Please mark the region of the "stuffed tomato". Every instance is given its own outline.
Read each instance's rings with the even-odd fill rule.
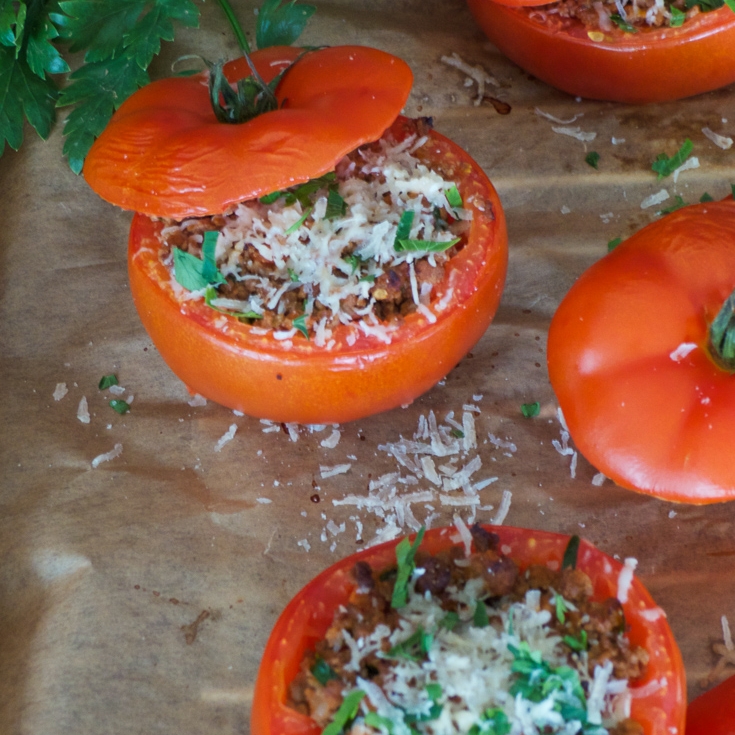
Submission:
[[[728,200],[684,207],[643,228],[582,274],[563,299],[551,322],[547,349],[549,376],[571,435],[581,453],[600,471],[623,487],[673,501],[706,504],[735,498],[735,465],[732,461],[731,442],[735,426],[735,334],[732,291],[735,284],[735,202]]]
[[[482,30],[499,50],[522,68],[541,80],[572,95],[594,99],[633,103],[659,102],[687,97],[716,89],[735,82],[735,11],[721,3],[648,2],[564,0],[554,3],[506,0],[468,0],[470,8]]]
[[[267,643],[255,688],[251,727],[253,735],[317,735],[321,733],[518,733],[639,733],[663,735],[684,731],[685,681],[681,657],[664,615],[632,572],[632,560],[622,565],[576,537],[507,527],[474,526],[458,535],[455,528],[433,529],[413,539],[386,543],[350,556],[324,571],[298,593],[279,618]]]
[[[409,403],[445,376],[482,336],[497,309],[507,270],[507,244],[504,216],[497,194],[483,171],[464,151],[420,121],[397,117],[411,87],[411,74],[404,62],[383,52],[359,47],[338,47],[305,53],[289,48],[254,53],[252,59],[265,81],[276,79],[277,108],[241,124],[220,123],[211,111],[205,80],[165,80],[172,88],[144,89],[123,105],[90,153],[84,168],[88,182],[102,197],[136,212],[131,229],[128,261],[132,294],[142,321],[165,361],[192,391],[237,410],[270,420],[305,423],[345,422]],[[242,63],[225,69],[230,79],[242,78],[248,68]],[[181,102],[181,83],[189,84]]]

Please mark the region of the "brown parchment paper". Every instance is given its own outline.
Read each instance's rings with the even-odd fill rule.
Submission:
[[[411,406],[340,427],[340,442],[331,450],[320,445],[333,431],[299,430],[297,438],[214,404],[191,407],[187,391],[161,360],[138,320],[127,289],[126,240],[131,216],[99,200],[63,161],[61,125],[42,143],[29,127],[21,153],[6,151],[0,162],[0,339],[2,343],[0,581],[0,732],[55,735],[105,733],[247,733],[254,679],[269,629],[290,597],[319,570],[372,540],[385,522],[367,509],[333,504],[349,495],[368,495],[368,481],[401,468],[380,446],[414,434],[420,415],[460,415],[465,404],[477,406],[478,451],[483,466],[472,479],[499,478],[483,490],[478,520],[492,521],[506,489],[513,493],[507,524],[582,534],[610,554],[639,559],[638,573],[667,614],[684,656],[692,697],[716,660],[710,646],[722,637],[720,617],[728,613],[735,624],[735,504],[691,508],[592,483],[596,471],[581,456],[572,479],[569,461],[551,445],[562,438],[545,366],[545,339],[551,315],[576,276],[605,253],[608,240],[628,235],[655,217],[654,209],[641,210],[640,201],[663,187],[693,203],[704,193],[724,197],[735,178],[735,151],[722,151],[704,138],[701,127],[735,134],[735,89],[729,88],[681,102],[640,107],[576,100],[529,78],[486,42],[460,0],[315,0],[318,10],[302,40],[307,44],[362,43],[400,55],[410,63],[416,78],[407,113],[433,116],[436,127],[468,150],[493,178],[509,218],[510,262],[507,284],[497,318],[473,352],[439,385]],[[237,54],[234,39],[215,1],[203,4],[200,30],[181,30],[152,67],[152,77],[167,75],[171,61],[187,52],[213,59]],[[661,184],[649,169],[658,152],[673,153],[688,135],[702,166]],[[440,62],[454,52],[486,69],[500,83],[478,107],[462,73]],[[134,398],[130,414],[116,415],[97,383],[111,372]],[[573,123],[598,135],[590,145],[556,133],[535,107]],[[434,502],[434,526],[470,512]],[[244,26],[252,30],[254,2],[232,2]],[[541,417],[523,419],[520,404],[539,400]],[[122,444],[120,456],[93,468],[92,459]],[[320,468],[350,463],[347,473],[323,479]],[[601,154],[599,172],[583,161],[588,149]],[[92,418],[86,425],[75,417],[84,396]],[[432,513],[424,503],[409,506],[420,522]],[[217,443],[234,423],[237,434],[217,452]],[[53,398],[58,382],[69,391],[60,401]],[[418,489],[398,484],[398,494]]]

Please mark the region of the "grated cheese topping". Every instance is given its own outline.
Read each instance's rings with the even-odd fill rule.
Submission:
[[[443,280],[444,265],[458,247],[450,244],[463,236],[473,215],[451,195],[456,185],[425,165],[416,154],[429,139],[415,134],[398,143],[384,139],[355,151],[337,164],[334,178],[327,176],[309,183],[308,197],[297,187],[264,204],[262,199],[239,203],[231,214],[203,220],[187,220],[165,226],[160,237],[168,250],[163,262],[173,270],[172,248],[182,245],[199,258],[205,232],[215,228],[219,231],[214,258],[220,274],[228,279],[207,302],[210,306],[272,333],[274,337],[288,343],[303,333],[319,347],[331,349],[335,346],[334,329],[343,324],[352,328],[347,344],[354,343],[360,333],[390,344],[402,315],[418,311],[428,322],[435,322],[442,303],[433,304],[435,286]],[[426,249],[396,249],[398,239],[427,242]],[[337,215],[329,204],[336,191],[344,212]],[[412,218],[408,235],[399,229],[407,212]],[[189,294],[202,300],[205,289]]]

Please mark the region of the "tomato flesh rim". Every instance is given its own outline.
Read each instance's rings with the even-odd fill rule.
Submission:
[[[337,606],[346,602],[356,585],[349,572],[358,560],[368,561],[376,570],[395,564],[394,550],[400,538],[353,554],[325,570],[305,586],[289,603],[278,619],[268,640],[255,686],[251,724],[252,735],[318,735],[320,730],[313,721],[287,707],[286,702],[288,685],[295,675],[304,653],[323,636],[332,621],[332,615]],[[651,657],[645,677],[633,687],[642,696],[634,696],[631,716],[642,724],[646,735],[670,735],[672,726],[683,734],[686,705],[686,683],[681,656],[665,617],[638,578],[634,577],[624,609],[632,643],[646,647]],[[532,563],[560,565],[569,537],[560,534],[501,526],[484,526],[500,537],[501,548],[524,569]],[[623,566],[583,540],[578,553],[578,567],[591,577],[595,589],[593,600],[617,594],[617,576]],[[432,553],[459,543],[455,540],[456,528],[434,528],[426,532],[421,548]],[[657,689],[654,682],[665,684]]]

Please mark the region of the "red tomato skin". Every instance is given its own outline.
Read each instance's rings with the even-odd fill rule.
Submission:
[[[367,560],[375,569],[386,568],[395,564],[396,540],[358,552],[333,565],[309,582],[291,601],[278,619],[266,645],[255,686],[251,719],[251,735],[319,735],[321,731],[313,720],[287,707],[288,686],[297,673],[304,654],[323,636],[330,625],[336,607],[347,602],[356,585],[350,573],[357,560]],[[665,679],[665,685],[650,694],[633,698],[631,716],[640,722],[646,735],[684,734],[686,703],[685,673],[680,653],[664,615],[646,619],[640,611],[659,609],[641,582],[634,576],[628,600],[623,606],[630,629],[628,634],[632,644],[644,646],[651,656],[645,677],[633,688],[639,690],[649,682]],[[560,534],[501,526],[485,526],[499,536],[503,550],[516,561],[522,570],[531,564],[560,565],[569,537]],[[617,595],[617,576],[623,566],[582,539],[578,557],[578,567],[587,573],[593,581],[595,600]],[[452,540],[457,530],[451,527],[431,529],[426,532],[421,548],[433,553],[457,544]]]
[[[732,460],[732,438],[735,434],[735,376],[714,363],[708,350],[708,327],[735,285],[735,203],[731,200],[685,207],[643,228],[582,274],[561,303],[551,322],[547,350],[549,376],[573,440],[582,454],[599,470],[623,487],[673,501],[703,504],[735,499],[735,464]],[[675,360],[679,345],[695,345],[687,355]]]
[[[208,308],[203,302],[180,299],[181,289],[171,283],[171,275],[158,259],[160,225],[141,215],[134,216],[129,239],[128,264],[131,292],[143,324],[164,360],[190,390],[231,408],[259,418],[307,424],[342,423],[408,404],[445,377],[478,341],[493,318],[501,296],[507,268],[507,239],[504,215],[497,193],[483,171],[463,150],[439,134],[431,132],[432,156],[456,172],[458,186],[466,203],[474,212],[467,244],[450,262],[437,299],[452,286],[448,305],[433,324],[417,313],[406,317],[398,335],[389,346],[374,338],[360,337],[352,347],[345,342],[346,329],[334,331],[339,345],[332,350],[319,348],[297,334],[290,346],[273,338],[272,333],[257,336],[250,327]],[[398,119],[393,128],[400,131],[405,119]]]
[[[735,676],[732,676],[693,700],[688,706],[687,715],[686,735],[735,735]]]
[[[206,75],[168,78],[154,82],[137,91],[120,106],[89,152],[82,172],[89,186],[104,199],[123,208],[150,215],[177,219],[221,213],[234,204],[301,183],[330,171],[341,157],[363,144],[378,139],[399,114],[410,92],[413,76],[405,61],[376,49],[354,46],[337,46],[309,52],[290,47],[274,47],[254,52],[251,58],[266,82],[300,56],[284,75],[275,92],[281,107],[241,124],[218,123],[211,106]],[[225,65],[225,73],[232,82],[250,74],[244,58]]]
[[[526,11],[494,0],[468,0],[470,9],[484,33],[501,52],[523,69],[543,81],[569,94],[586,98],[639,104],[680,99],[723,87],[735,81],[735,14],[727,7],[699,15],[685,22],[681,27],[624,34],[615,30],[602,41],[592,41],[580,24],[573,31],[559,30],[529,17]]]

